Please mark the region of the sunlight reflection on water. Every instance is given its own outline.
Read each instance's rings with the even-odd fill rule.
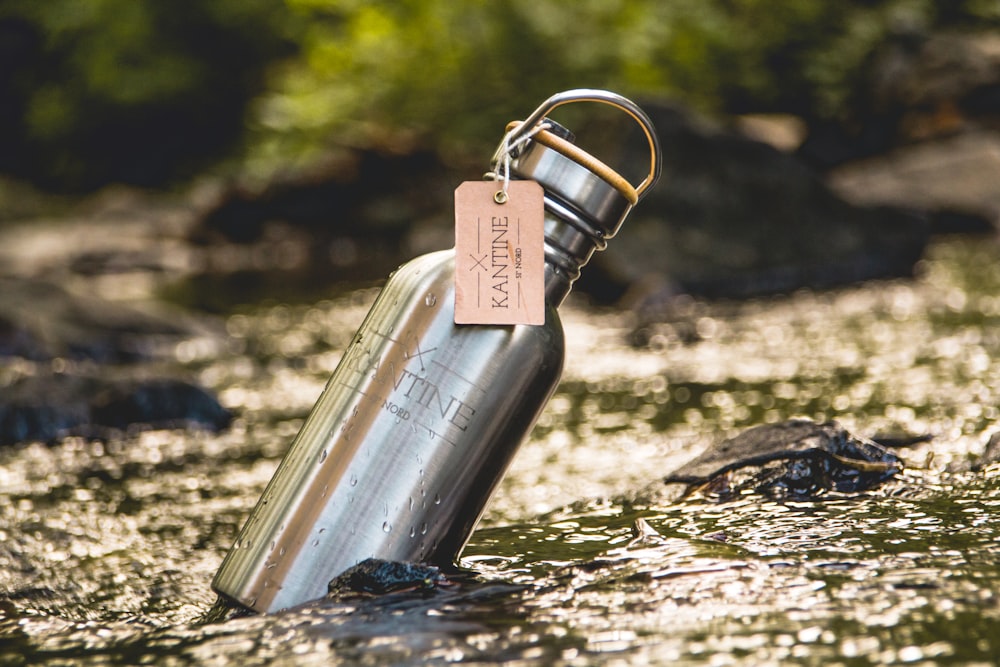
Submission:
[[[988,662],[1000,652],[1000,527],[1000,467],[966,472],[1000,418],[1000,254],[994,244],[945,242],[935,245],[917,281],[893,281],[822,293],[731,303],[684,302],[654,321],[570,303],[564,317],[568,346],[565,377],[529,442],[523,446],[462,560],[482,579],[435,595],[312,605],[277,615],[198,625],[214,599],[207,584],[375,296],[370,289],[306,306],[259,306],[227,317],[228,353],[218,357],[179,347],[176,362],[194,372],[239,414],[233,427],[222,435],[155,430],[104,444],[72,438],[50,447],[34,444],[0,452],[0,662],[107,662],[321,664],[338,659],[370,664],[459,660],[623,664],[676,662],[724,664],[922,662]],[[908,468],[899,479],[861,496],[778,502],[751,494],[724,505],[696,496],[678,502],[658,480],[709,445],[751,426],[800,416],[838,420],[860,436],[932,434],[933,440],[899,451]],[[632,526],[641,518],[659,534],[637,540]]]

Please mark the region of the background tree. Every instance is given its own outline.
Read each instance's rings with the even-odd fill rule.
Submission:
[[[581,86],[606,87],[634,97],[673,99],[708,113],[788,112],[804,117],[810,124],[847,123],[867,109],[857,98],[873,55],[888,39],[921,39],[936,30],[1000,25],[998,0],[641,0],[471,0],[179,0],[167,3],[150,0],[6,0],[0,9],[0,170],[59,189],[90,189],[115,180],[152,186],[188,176],[220,157],[236,155],[246,171],[263,176],[346,146],[406,151],[418,146],[437,150],[455,161],[491,149],[498,127],[557,90]]]

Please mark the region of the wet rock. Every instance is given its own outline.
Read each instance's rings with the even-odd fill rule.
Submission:
[[[1000,462],[1000,432],[996,432],[991,435],[987,442],[981,455],[975,461],[965,465],[954,466],[950,470],[954,472],[960,472],[966,469],[975,472],[981,472],[991,465]]]
[[[229,425],[232,417],[210,392],[167,371],[142,367],[144,363],[170,358],[177,344],[195,339],[211,340],[211,329],[186,318],[152,314],[94,296],[78,295],[51,283],[25,278],[0,277],[0,446],[27,441],[49,442],[71,435],[108,438],[135,428],[199,428],[219,430]]]
[[[452,241],[447,225],[454,189],[459,180],[434,154],[426,151],[392,154],[369,150],[344,150],[341,155],[297,172],[279,175],[264,185],[222,184],[215,187],[213,193],[202,197],[198,213],[188,233],[188,241],[206,256],[205,272],[217,277],[239,270],[241,283],[272,280],[279,271],[283,283],[302,284],[302,292],[339,281],[351,282],[381,280],[404,260],[427,250],[447,247]],[[426,243],[427,237],[438,238],[444,229],[448,237],[444,244]]]
[[[180,379],[82,376],[54,374],[25,377],[0,390],[0,446],[30,441],[50,442],[72,435],[99,438],[109,438],[137,428],[197,428],[216,431],[226,428],[231,421],[231,414],[205,389]]]
[[[687,493],[699,491],[724,499],[732,499],[747,491],[754,491],[773,497],[810,497],[829,491],[852,493],[871,489],[894,477],[903,467],[901,460],[891,451],[873,441],[852,435],[836,422],[818,423],[808,420],[792,420],[783,423],[758,426],[720,443],[664,478],[666,484],[679,483],[688,485]]]
[[[450,583],[438,567],[411,563],[369,558],[349,569],[331,581],[328,586],[328,597],[337,598],[359,594],[372,595],[382,595],[387,593],[418,590],[428,591]]]
[[[264,237],[269,226],[278,223],[305,230],[319,243],[314,249],[320,252],[315,259],[329,261],[337,250],[329,245],[345,238],[363,239],[368,245],[383,243],[397,248],[412,225],[427,216],[439,216],[448,209],[454,184],[448,170],[434,154],[424,151],[391,155],[374,151],[346,151],[340,157],[318,165],[304,172],[277,178],[262,188],[249,188],[238,185],[221,190],[215,199],[207,205],[189,235],[198,243],[227,242],[252,243]]]
[[[112,383],[96,392],[90,402],[90,412],[91,424],[104,428],[123,430],[139,425],[157,428],[195,427],[215,431],[223,430],[231,423],[232,414],[219,403],[216,397],[200,386],[182,380],[167,378],[154,378],[146,380],[130,380]]]
[[[844,165],[828,174],[831,187],[845,198],[862,205],[907,205],[935,212],[935,220],[940,231],[973,231],[983,233],[995,232],[994,225],[1000,222],[1000,131],[978,130],[901,147],[877,157]]]
[[[37,361],[58,358],[114,363],[128,362],[147,359],[160,354],[182,340],[205,333],[204,329],[187,323],[184,319],[153,315],[97,297],[74,294],[55,284],[26,278],[0,277],[0,357],[20,357]]]
[[[610,301],[626,294],[640,307],[670,298],[672,291],[715,297],[739,297],[792,291],[802,287],[823,288],[871,279],[911,275],[931,235],[928,217],[904,208],[855,206],[838,196],[801,160],[764,143],[697,121],[679,109],[646,105],[661,140],[664,158],[662,178],[627,221],[626,227],[604,253],[597,254],[581,280],[581,287]],[[637,144],[626,161],[644,164],[649,150]]]

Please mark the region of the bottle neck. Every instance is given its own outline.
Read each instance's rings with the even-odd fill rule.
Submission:
[[[603,250],[607,247],[606,233],[599,227],[578,211],[547,192],[544,199],[545,206],[544,225],[545,247],[545,292],[546,302],[557,307],[563,302],[571,290],[574,282],[579,278],[581,268],[587,264],[594,252]]]

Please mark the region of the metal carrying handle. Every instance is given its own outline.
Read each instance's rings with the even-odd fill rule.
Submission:
[[[639,124],[645,135],[650,147],[650,169],[646,178],[634,189],[639,200],[659,178],[661,170],[661,148],[653,125],[646,113],[630,100],[620,95],[608,91],[593,89],[574,89],[553,95],[540,105],[523,123],[519,123],[510,130],[504,142],[493,157],[496,162],[504,145],[511,145],[538,125],[550,113],[557,108],[570,103],[583,102],[595,102],[610,105],[628,114]],[[573,155],[566,155],[574,160],[581,155],[586,156],[589,160],[617,176],[615,172],[572,144],[545,131],[537,133],[539,138],[545,135],[547,140],[542,143],[561,152],[567,147],[573,148]]]

